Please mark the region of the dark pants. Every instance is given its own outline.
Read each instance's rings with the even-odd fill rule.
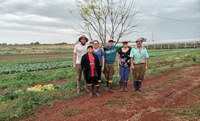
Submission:
[[[129,77],[130,69],[130,67],[120,67],[120,82],[128,81]]]
[[[92,77],[88,80],[86,80],[86,81],[88,85],[95,84],[93,85],[98,86],[99,85],[98,80],[96,77]]]
[[[98,80],[101,80],[102,66],[101,65],[99,70],[97,70],[97,72],[99,76]]]

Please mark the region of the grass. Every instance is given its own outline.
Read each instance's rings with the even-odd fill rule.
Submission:
[[[71,108],[66,110],[65,110],[61,112],[62,115],[66,117],[70,117],[84,113],[84,109],[80,108]]]
[[[165,83],[163,83],[156,86],[155,87],[156,90],[162,89],[166,87],[179,81],[182,81],[180,80],[184,78],[181,76],[176,76],[171,78]]]
[[[162,112],[167,113],[168,112],[169,113],[173,113],[177,115],[186,116],[192,118],[190,117],[198,116],[199,118],[200,114],[200,105],[197,105],[191,108],[166,108],[158,109],[158,112]]]
[[[132,96],[138,98],[139,99],[143,97],[143,93],[132,93]],[[145,89],[145,91],[146,91],[146,90]]]
[[[178,63],[177,63],[172,66],[166,66],[155,68],[149,68],[149,70],[147,71],[145,76],[147,77],[150,76],[155,76],[166,72],[170,72],[178,70],[182,68],[188,67],[196,64],[199,64],[199,62],[187,61],[188,62]]]
[[[30,92],[23,90],[22,92],[18,93],[17,93],[13,91],[8,92],[2,96],[1,95],[0,101],[1,99],[1,103],[0,105],[3,105],[3,107],[4,108],[0,109],[0,119],[3,120],[7,120],[7,119],[11,120],[15,120],[23,116],[24,117],[28,116],[31,114],[33,114],[36,109],[36,108],[41,107],[46,105],[55,99],[56,95],[52,94],[48,92],[43,92],[39,93],[35,92]]]
[[[123,98],[125,97],[120,96],[116,96],[112,99],[107,101],[106,104],[107,105],[108,105],[113,108],[116,108],[124,105],[128,103],[127,99]]]
[[[25,72],[13,74],[5,75],[0,75],[0,88],[8,88],[12,87],[13,88],[20,87],[24,86],[37,84],[45,82],[57,80],[65,78],[70,79],[76,76],[75,71],[71,70],[73,69],[69,69],[63,68],[65,69],[48,70],[43,71]]]
[[[184,77],[179,75],[177,76],[169,78],[166,82],[164,82],[160,83],[152,87],[146,88],[144,90],[145,92],[150,93],[153,91],[157,91],[167,87],[171,85],[177,83],[175,82],[181,81]],[[140,94],[138,95],[137,93],[132,95],[140,98],[143,96]]]
[[[11,89],[7,91],[7,92],[0,96],[0,119],[3,120],[17,120],[23,117],[26,117],[31,115],[34,114],[34,113],[37,108],[41,108],[45,106],[51,106],[53,105],[55,101],[72,100],[78,96],[79,96],[85,93],[77,94],[76,91],[76,82],[74,81],[70,82],[67,82],[62,85],[54,85],[55,89],[56,90],[51,91],[47,91],[37,92],[28,91],[25,89],[15,90],[17,89]],[[75,114],[77,110],[74,111],[74,112],[70,114],[70,115],[74,115]],[[65,112],[64,114],[67,115],[69,115]]]

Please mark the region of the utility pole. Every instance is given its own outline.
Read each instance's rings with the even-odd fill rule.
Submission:
[[[154,38],[153,31],[152,32],[152,42],[154,42]]]

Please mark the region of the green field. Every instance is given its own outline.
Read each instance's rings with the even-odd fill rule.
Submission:
[[[76,95],[76,75],[75,70],[71,67],[72,63],[72,49],[71,45],[69,46],[45,46],[46,49],[42,49],[41,50],[42,46],[39,47],[29,46],[28,45],[23,48],[23,46],[11,46],[5,47],[1,50],[0,59],[0,111],[0,120],[14,120],[22,118],[33,114],[35,110],[44,106],[49,106],[53,105],[55,101],[70,100],[80,95]],[[200,49],[194,49],[168,50],[149,50],[150,57],[149,62],[149,68],[146,74],[147,77],[153,76],[170,71],[174,71],[179,69],[197,64],[200,64]],[[33,91],[28,91],[27,88],[34,87],[35,85],[39,85],[43,86],[49,84],[53,84],[53,90]],[[117,85],[119,78],[118,72],[114,76],[115,85]],[[58,81],[63,79],[67,80],[60,83]],[[103,89],[104,85],[103,83],[102,87]],[[129,77],[132,79],[132,76]]]

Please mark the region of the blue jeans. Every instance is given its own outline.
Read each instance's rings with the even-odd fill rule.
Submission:
[[[128,81],[129,77],[130,69],[130,67],[121,67],[120,65],[120,82]]]

